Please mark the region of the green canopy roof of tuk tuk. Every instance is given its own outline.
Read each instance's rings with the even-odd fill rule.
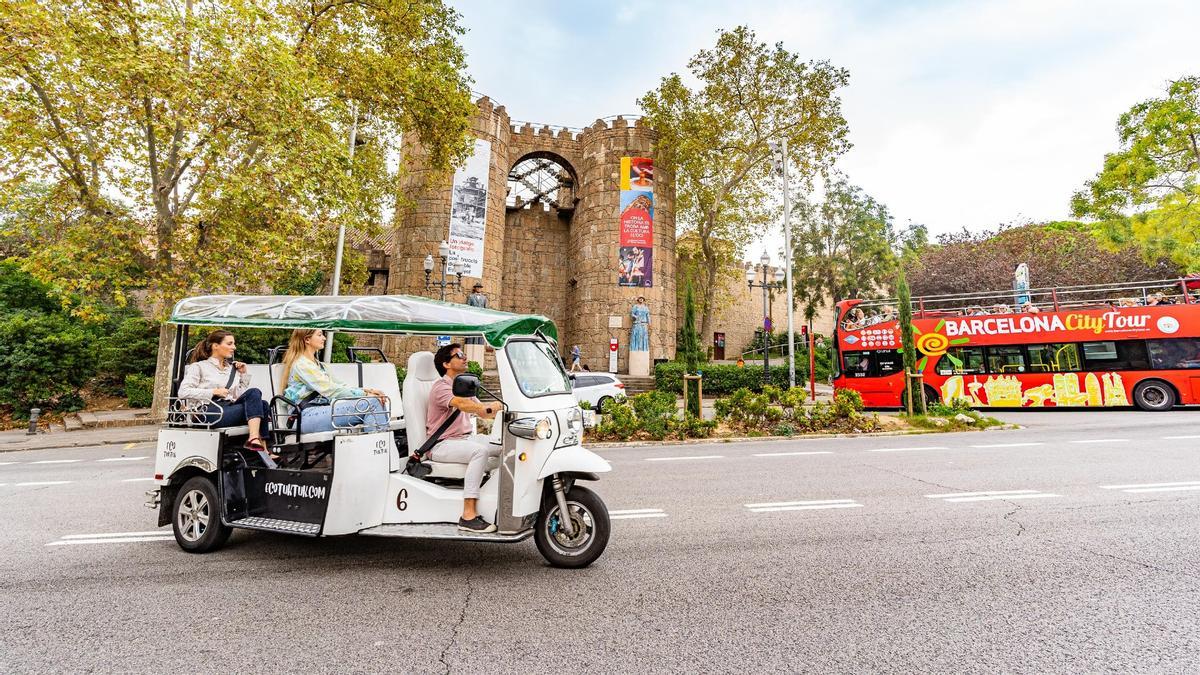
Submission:
[[[515,335],[531,335],[538,331],[557,341],[557,331],[553,322],[545,316],[517,314],[405,295],[336,296],[269,296],[213,295],[188,298],[176,304],[169,322],[175,324],[265,328],[307,328],[328,330],[439,335],[481,335],[492,346],[500,348],[508,337]]]

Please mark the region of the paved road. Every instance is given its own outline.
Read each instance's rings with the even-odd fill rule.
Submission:
[[[416,671],[420,672],[563,671],[1075,671],[1196,672],[1200,664],[1200,413],[1089,412],[1003,414],[1026,430],[862,439],[828,439],[604,450],[615,470],[597,485],[613,510],[660,510],[618,520],[606,556],[585,571],[546,568],[531,542],[504,546],[351,538],[313,540],[239,531],[225,550],[204,556],[185,555],[170,540],[94,543],[97,534],[152,532],[154,516],[140,505],[152,449],[146,444],[0,454],[0,671]]]

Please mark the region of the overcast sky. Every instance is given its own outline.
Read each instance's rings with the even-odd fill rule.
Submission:
[[[1169,79],[1200,72],[1200,0],[1148,0],[1136,2],[1030,0],[961,2],[815,1],[675,2],[660,0],[590,2],[455,0],[468,33],[463,39],[475,88],[504,105],[514,119],[582,127],[608,115],[639,112],[635,101],[671,71],[685,72],[689,56],[715,43],[715,30],[747,23],[766,42],[779,41],[805,59],[827,60],[850,70],[850,85],[841,92],[853,148],[839,164],[852,181],[889,206],[898,224],[925,223],[934,234],[962,228],[992,228],[1001,223],[1068,218],[1070,195],[1099,170],[1104,153],[1116,149],[1116,118],[1137,101],[1160,95]]]

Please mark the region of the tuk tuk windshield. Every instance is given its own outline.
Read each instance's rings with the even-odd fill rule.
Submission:
[[[534,397],[557,394],[572,393],[569,379],[563,368],[559,356],[550,343],[542,340],[515,340],[509,342],[505,349],[516,380],[523,394],[528,397]]]

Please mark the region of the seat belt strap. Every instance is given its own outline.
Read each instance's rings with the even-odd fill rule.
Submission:
[[[429,453],[435,444],[439,441],[441,436],[448,428],[461,414],[461,410],[455,408],[450,415],[439,427],[433,434],[429,436],[419,449],[414,452],[412,456],[419,461]]]

